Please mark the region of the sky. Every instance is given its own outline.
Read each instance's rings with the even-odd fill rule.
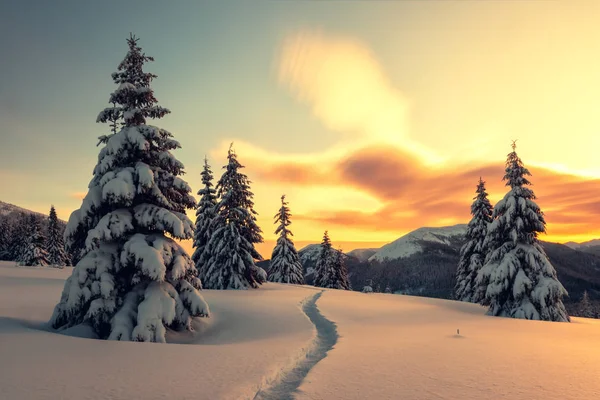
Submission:
[[[319,241],[327,228],[335,246],[344,248],[378,247],[422,226],[441,226],[468,222],[470,207],[480,175],[486,182],[493,204],[507,192],[502,179],[511,141],[517,139],[517,152],[532,173],[531,182],[547,221],[547,234],[541,239],[559,242],[582,241],[600,237],[600,111],[600,1],[332,1],[190,1],[60,2],[0,0],[0,200],[45,213],[53,203],[64,220],[80,206],[98,156],[97,137],[108,132],[108,126],[94,122],[115,88],[110,76],[125,55],[130,31],[136,34],[145,53],[156,58],[145,69],[158,75],[152,86],[159,102],[173,113],[150,123],[170,131],[183,147],[174,154],[187,167],[185,178],[196,193],[205,154],[219,177],[231,141],[252,183],[258,217],[266,241],[258,249],[268,258],[275,238],[273,218],[285,193],[293,213],[292,230],[298,247]]]

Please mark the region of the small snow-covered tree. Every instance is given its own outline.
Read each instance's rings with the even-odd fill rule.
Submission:
[[[489,201],[485,186],[485,182],[480,178],[478,183],[474,200],[471,206],[471,212],[472,218],[468,225],[466,235],[467,242],[462,247],[460,253],[460,258],[456,274],[455,293],[455,299],[462,301],[478,303],[483,299],[477,297],[478,292],[476,282],[477,275],[484,263],[487,253],[484,243],[487,233],[488,226],[492,220],[493,207]]]
[[[49,264],[48,259],[48,254],[45,248],[45,238],[38,217],[32,213],[29,218],[29,233],[21,262],[22,265],[33,266],[46,266]]]
[[[276,224],[279,224],[274,233],[279,236],[271,258],[268,280],[272,282],[296,284],[304,284],[304,278],[302,265],[292,239],[293,234],[288,228],[291,223],[290,219],[291,215],[288,204],[285,200],[285,194],[281,198],[281,207],[278,213],[274,217]]]
[[[210,227],[213,233],[208,245],[208,253],[204,278],[204,287],[211,289],[241,289],[256,288],[267,279],[265,270],[255,265],[255,259],[262,260],[262,256],[256,251],[254,244],[262,242],[261,231],[256,222],[256,213],[253,208],[252,194],[247,176],[238,170],[244,167],[237,161],[237,156],[231,146],[228,152],[228,164],[223,167],[225,171],[216,186],[219,199],[215,209],[216,214]]]
[[[314,286],[323,287],[324,281],[327,277],[326,278],[327,271],[331,270],[331,266],[333,263],[333,251],[330,238],[329,237],[328,231],[325,231],[323,237],[320,247],[318,256],[317,261],[315,266],[314,279]]]
[[[570,320],[562,301],[567,292],[557,278],[556,272],[539,242],[538,233],[545,233],[545,220],[542,212],[535,202],[536,196],[528,186],[531,184],[526,177],[531,175],[516,153],[516,146],[513,141],[513,151],[508,154],[504,179],[510,190],[496,206],[493,212],[493,221],[489,226],[485,246],[489,246],[489,252],[485,264],[480,270],[477,277],[477,285],[486,292],[481,304],[489,306],[488,314],[492,315],[526,319],[567,322]]]
[[[46,249],[48,253],[48,261],[51,265],[60,266],[66,266],[70,265],[70,261],[65,249],[63,238],[63,234],[56,212],[55,208],[52,204],[50,211],[48,221],[48,233],[46,239]]]
[[[368,286],[364,286],[362,290],[363,293],[372,293],[374,292],[372,287],[367,285]]]
[[[392,294],[392,291],[389,285],[386,285],[386,287],[384,291],[384,292],[388,294]]]
[[[578,307],[579,311],[579,316],[586,318],[593,318],[595,317],[595,313],[589,299],[588,292],[584,291],[583,295]]]
[[[191,239],[193,235],[193,223],[185,216],[185,209],[194,209],[196,203],[189,186],[180,176],[184,173],[184,166],[170,153],[181,146],[167,130],[145,124],[147,118],[161,118],[170,111],[159,106],[150,85],[156,75],[142,71],[144,64],[154,59],[146,56],[138,45],[138,39],[132,36],[127,41],[130,50],[111,77],[118,87],[111,95],[109,101],[114,104],[100,113],[96,122],[114,121],[116,113],[123,116],[124,125],[120,131],[101,138],[99,144],[103,144],[89,189],[80,208],[71,214],[65,233],[67,246],[76,251],[79,260],[71,275],[66,281],[60,301],[55,308],[50,323],[53,328],[62,329],[81,324],[90,325],[100,339],[166,342],[166,329],[191,330],[192,317],[207,317],[210,311],[199,291],[201,285],[193,262],[184,249],[173,239]]]
[[[207,246],[212,236],[211,224],[215,217],[216,213],[216,208],[217,202],[216,191],[213,186],[213,174],[207,158],[205,157],[203,170],[201,174],[202,180],[203,188],[198,191],[200,198],[197,209],[193,246],[195,250],[192,257],[198,271],[199,278],[204,281],[205,279],[207,260],[208,255]]]

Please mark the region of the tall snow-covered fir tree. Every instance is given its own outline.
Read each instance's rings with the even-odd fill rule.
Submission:
[[[323,287],[324,283],[327,278],[327,274],[331,267],[334,261],[334,256],[330,238],[327,230],[324,233],[315,267],[314,278],[314,286]]]
[[[531,175],[516,153],[516,146],[513,141],[513,151],[508,154],[504,179],[510,190],[495,207],[493,213],[493,220],[489,227],[485,246],[489,246],[489,251],[485,264],[480,270],[477,277],[477,284],[486,292],[481,304],[489,306],[489,315],[538,320],[569,322],[570,320],[561,298],[568,293],[557,278],[556,272],[539,242],[538,233],[545,233],[545,220],[542,212],[535,202],[536,196],[528,186],[531,184],[526,177]]]
[[[70,259],[66,252],[63,238],[63,234],[56,212],[55,208],[52,204],[48,219],[48,231],[46,239],[46,249],[48,253],[48,261],[51,265],[60,266],[70,266]]]
[[[39,219],[36,215],[32,214],[29,217],[29,222],[28,226],[29,232],[21,262],[22,265],[31,266],[47,266],[49,263],[48,258],[48,254],[45,248],[45,239]]]
[[[238,170],[244,167],[239,163],[235,151],[230,147],[228,154],[228,164],[223,167],[225,171],[216,185],[217,193],[219,200],[215,209],[216,215],[211,225],[212,236],[208,244],[208,255],[206,263],[206,272],[204,276],[204,287],[211,289],[241,289],[256,288],[267,279],[264,270],[255,264],[255,259],[262,260],[261,256],[256,250],[253,244],[262,242],[262,233],[256,222],[256,213],[253,208],[252,194],[247,176]]]
[[[206,268],[206,264],[208,255],[207,246],[212,234],[211,224],[216,214],[216,208],[217,202],[216,191],[213,185],[213,174],[209,165],[206,157],[205,157],[203,170],[201,174],[203,187],[197,192],[200,197],[196,213],[196,219],[193,246],[195,250],[192,257],[198,271],[198,275],[201,280],[205,280]]]
[[[472,218],[468,225],[466,235],[467,242],[462,247],[460,253],[460,258],[456,274],[455,295],[455,299],[463,301],[478,303],[483,299],[477,297],[477,288],[476,281],[477,275],[484,263],[487,253],[484,243],[487,233],[488,226],[492,220],[493,207],[489,201],[485,186],[485,182],[480,178],[476,191],[476,195],[471,206],[471,212]]]
[[[174,239],[191,239],[193,235],[193,224],[185,215],[185,209],[194,209],[196,203],[189,186],[180,176],[184,173],[184,166],[170,153],[181,146],[167,130],[146,124],[146,118],[162,118],[169,110],[159,106],[150,85],[156,75],[142,71],[144,64],[154,59],[144,54],[138,44],[138,39],[132,36],[127,40],[129,51],[112,77],[118,87],[110,96],[111,106],[100,113],[96,122],[112,121],[116,112],[123,116],[124,126],[117,132],[101,138],[99,145],[103,143],[88,191],[80,208],[71,214],[65,233],[67,246],[77,250],[80,259],[65,284],[63,292],[50,321],[53,328],[62,329],[81,324],[90,325],[100,339],[165,342],[167,329],[191,330],[192,317],[207,317],[210,311],[199,291],[201,286],[194,263],[183,248]]]
[[[276,224],[279,224],[274,233],[279,236],[271,258],[268,280],[272,282],[296,284],[304,284],[304,278],[302,265],[292,239],[293,234],[288,228],[291,223],[291,213],[288,204],[285,200],[285,194],[281,198],[281,207],[278,212],[274,217]]]

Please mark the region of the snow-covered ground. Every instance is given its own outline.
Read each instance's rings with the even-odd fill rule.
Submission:
[[[257,290],[241,291],[203,291],[204,297],[211,307],[212,318],[200,320],[195,336],[169,334],[169,344],[100,341],[63,335],[47,331],[44,326],[60,296],[63,284],[71,269],[28,268],[0,262],[0,396],[3,400],[74,399],[252,399],[482,399],[599,399],[600,392],[600,321],[574,318],[572,323],[550,323],[486,317],[483,308],[470,304],[405,296],[327,290],[323,292],[309,287],[268,284]],[[294,394],[287,393],[298,385],[300,390]]]

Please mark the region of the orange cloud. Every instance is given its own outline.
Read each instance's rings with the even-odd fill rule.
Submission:
[[[486,181],[491,200],[495,202],[503,196],[507,189],[503,181],[504,165],[500,163],[483,165],[478,167],[460,165],[450,168],[441,169],[427,166],[405,151],[387,146],[361,149],[351,153],[341,160],[319,167],[329,172],[324,173],[310,164],[280,161],[268,165],[251,162],[248,170],[255,171],[267,184],[277,182],[284,177],[287,183],[294,186],[324,186],[322,195],[326,195],[326,187],[343,187],[368,193],[382,202],[380,209],[367,211],[349,210],[328,211],[317,209],[295,215],[295,220],[317,222],[321,225],[363,229],[373,232],[384,231],[394,232],[411,230],[423,226],[438,226],[443,224],[466,223],[470,217],[470,207],[477,182],[480,176]],[[600,179],[591,180],[538,167],[531,167],[533,188],[538,198],[538,203],[545,212],[548,228],[549,238],[566,239],[575,234],[593,237],[597,236],[598,220],[595,216],[600,214],[600,202],[596,197],[600,190]]]

